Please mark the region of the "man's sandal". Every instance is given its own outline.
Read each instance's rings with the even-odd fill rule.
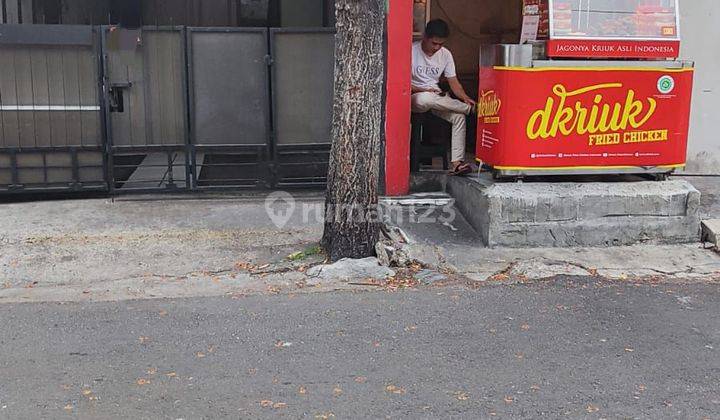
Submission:
[[[449,174],[451,176],[463,176],[468,174],[472,172],[472,166],[467,163],[461,163],[453,169]]]

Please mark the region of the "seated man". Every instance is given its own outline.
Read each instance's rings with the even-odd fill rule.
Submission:
[[[451,158],[453,175],[463,175],[472,171],[471,165],[464,163],[466,135],[466,121],[465,117],[474,111],[476,102],[467,95],[457,78],[454,60],[450,51],[443,46],[449,35],[449,27],[445,21],[438,19],[427,22],[424,36],[422,41],[414,43],[412,49],[412,113],[423,113],[429,111],[452,124],[452,147]],[[459,100],[454,99],[439,89],[439,82],[442,75],[446,77],[453,93]]]

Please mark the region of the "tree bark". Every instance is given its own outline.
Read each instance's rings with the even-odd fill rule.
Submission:
[[[361,258],[372,256],[379,237],[379,220],[377,211],[383,113],[384,53],[385,0],[336,0],[335,88],[332,135],[333,141],[330,158],[326,200],[325,227],[322,244],[332,261],[344,258]]]

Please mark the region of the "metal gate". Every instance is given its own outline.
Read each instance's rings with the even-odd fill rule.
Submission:
[[[273,186],[271,168],[271,125],[269,87],[269,63],[267,29],[188,28],[187,33],[191,128],[195,187],[200,189],[221,188],[269,188]]]
[[[151,27],[133,30],[104,27],[49,25],[0,25],[0,125],[0,193],[35,190],[76,190],[99,189],[114,193],[158,191],[185,191],[209,189],[324,187],[329,155],[332,105],[334,34],[330,29],[294,30],[287,29]]]
[[[106,190],[106,162],[103,146],[103,131],[98,80],[99,64],[97,59],[99,48],[98,35],[90,26],[2,25],[0,36],[0,192],[35,191],[58,191]]]
[[[270,29],[271,53],[273,62],[272,71],[272,90],[274,123],[274,159],[276,166],[276,187],[282,188],[295,187],[316,187],[325,185],[329,158],[332,118],[332,105],[334,82],[334,29]]]
[[[109,166],[108,179],[111,192],[124,192],[158,190],[181,190],[191,188],[187,128],[184,29],[177,27],[131,30],[103,27],[102,32],[103,49],[104,101]]]

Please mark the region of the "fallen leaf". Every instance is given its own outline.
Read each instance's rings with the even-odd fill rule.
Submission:
[[[150,375],[155,375],[157,372],[157,368],[150,368],[147,370],[147,374]]]
[[[381,343],[379,341],[375,341],[372,343],[374,347],[380,347],[381,345]]]
[[[498,331],[497,330],[493,328],[494,329],[490,329],[489,332],[493,334],[494,334]]]
[[[234,265],[234,266],[236,270],[249,271],[253,269],[254,267],[255,266],[250,263],[244,262],[236,262]]]
[[[168,313],[167,311],[163,310],[162,310],[158,312],[159,316],[163,317],[167,315]]]
[[[465,401],[469,399],[469,397],[466,392],[458,391],[454,393],[456,399],[460,401]]]
[[[268,292],[272,294],[279,294],[281,290],[279,287],[275,286],[268,286],[267,289]]]
[[[273,401],[269,400],[261,400],[260,402],[260,406],[265,408],[270,407],[273,405]]]
[[[286,408],[287,406],[287,404],[282,402],[278,402],[278,403],[273,404],[273,408],[276,409]]]
[[[524,353],[520,352],[519,352],[515,354],[515,357],[518,359],[523,359],[524,357]]]
[[[385,390],[390,393],[397,394],[401,395],[406,393],[405,389],[402,389],[404,388],[393,385],[390,385],[386,386]]]
[[[83,395],[86,396],[93,394],[91,393],[93,392],[89,389],[84,389],[82,392]]]
[[[202,352],[198,352],[195,354],[197,358],[204,358],[206,355]]]
[[[267,268],[270,267],[270,264],[265,264],[256,268],[258,270],[262,270]]]
[[[215,346],[214,345],[210,345],[207,350],[208,353],[214,353],[215,349]]]
[[[296,261],[301,259],[305,257],[305,253],[302,251],[298,251],[287,256],[287,259],[291,261]]]
[[[664,402],[663,400],[663,404],[667,407],[672,407],[673,404],[669,401],[665,400]]]
[[[361,384],[366,382],[367,380],[367,378],[363,376],[358,376],[354,378],[354,381]]]
[[[307,394],[307,390],[304,386],[300,386],[298,389],[298,394],[302,395],[306,395]]]
[[[73,410],[73,406],[69,404],[68,404],[63,407],[65,409],[63,410],[69,411]]]
[[[315,415],[315,418],[321,420],[328,420],[331,418],[335,418],[335,415],[331,412],[326,412],[328,413],[323,413]]]
[[[638,391],[642,392],[646,390],[646,386],[642,384],[641,384],[639,385],[638,386]]]
[[[143,344],[151,339],[149,338],[151,337],[144,336],[140,336],[139,338],[139,342]]]
[[[506,396],[504,397],[504,401],[506,404],[510,404],[514,402],[514,398],[511,396]]]
[[[623,349],[627,352],[632,352],[636,351],[632,348],[628,348],[630,347]]]
[[[145,385],[150,384],[150,381],[144,378],[139,378],[136,382],[137,385],[141,386]]]
[[[592,404],[588,404],[586,408],[586,412],[591,413],[593,413],[599,411],[599,407]]]
[[[165,374],[167,377],[173,378],[171,377],[175,377],[178,375],[174,372],[169,372]]]
[[[521,329],[524,331],[528,331],[530,328],[531,327],[527,324],[523,324],[522,326],[521,324]]]
[[[403,329],[407,332],[414,331],[417,329],[417,326],[413,325],[412,326],[408,326]]]
[[[338,386],[334,386],[336,387],[333,390],[333,395],[336,397],[338,397],[342,395],[343,394],[343,390]]]
[[[275,347],[277,348],[281,348],[293,346],[291,342],[285,342],[281,340],[279,340],[275,343]]]
[[[255,368],[249,368],[247,371],[249,375],[255,375],[257,373],[257,369]]]

